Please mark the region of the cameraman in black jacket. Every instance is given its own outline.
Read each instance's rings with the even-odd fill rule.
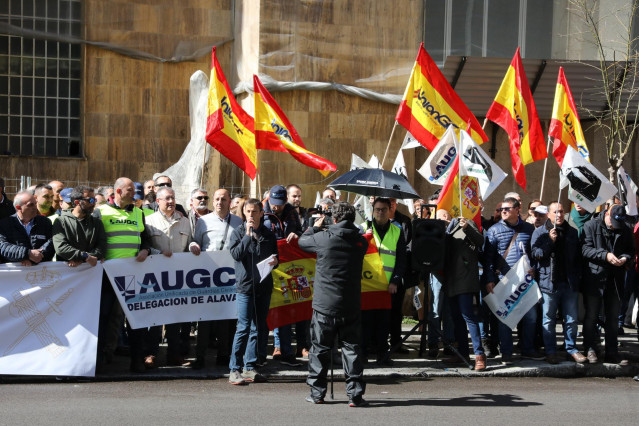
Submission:
[[[363,260],[369,244],[353,223],[355,216],[355,209],[347,203],[340,202],[331,207],[334,224],[322,231],[322,226],[326,216],[320,218],[299,238],[299,245],[302,250],[317,254],[317,260],[312,307],[311,334],[312,347],[309,356],[309,375],[306,382],[311,388],[311,394],[305,400],[314,403],[323,403],[327,388],[327,371],[330,363],[331,351],[336,335],[340,341],[344,371],[346,379],[346,391],[349,398],[349,405],[353,407],[366,405],[366,401],[362,398],[365,388],[361,347],[361,280]]]

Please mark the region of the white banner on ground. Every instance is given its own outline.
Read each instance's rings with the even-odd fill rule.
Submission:
[[[481,196],[485,201],[503,181],[507,175],[479,146],[470,136],[465,130],[460,131],[460,150],[462,154],[461,160],[467,176],[477,177],[479,183]]]
[[[458,141],[453,126],[449,126],[442,137],[437,144],[424,163],[417,171],[430,183],[436,185],[443,185],[452,167],[457,154]]]
[[[496,317],[509,327],[514,330],[520,320],[541,298],[541,293],[537,284],[532,275],[529,274],[530,266],[529,261],[527,256],[523,256],[508,272],[493,289],[493,293],[487,295],[484,299],[489,307]]]
[[[17,264],[0,265],[0,374],[74,376],[95,376],[102,266],[92,267],[86,264],[73,269],[63,262],[45,262],[28,268]]]
[[[570,184],[570,189],[568,193],[568,198],[572,201],[580,205],[586,210],[591,213],[600,205],[604,203],[609,199],[617,192],[617,188],[600,172],[590,163],[585,160],[576,150],[568,146],[561,169],[560,180],[560,184],[562,188]]]
[[[188,253],[176,253],[171,257],[160,255],[149,256],[144,262],[136,262],[135,258],[113,259],[104,263],[104,268],[130,324],[134,329],[164,324],[236,318],[234,262],[228,250],[212,252],[203,252],[198,256]]]

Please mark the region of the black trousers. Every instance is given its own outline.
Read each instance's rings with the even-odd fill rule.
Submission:
[[[309,355],[309,372],[307,383],[311,389],[311,396],[315,399],[323,399],[327,391],[327,375],[332,355],[331,350],[337,336],[342,352],[342,362],[345,376],[346,392],[349,399],[360,398],[365,393],[365,383],[363,377],[363,365],[361,347],[361,316],[360,312],[348,317],[337,317],[324,315],[313,310],[310,329],[311,339],[311,349]]]

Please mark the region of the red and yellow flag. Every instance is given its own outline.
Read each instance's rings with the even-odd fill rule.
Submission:
[[[589,152],[587,147],[577,111],[571,91],[569,87],[562,67],[560,67],[558,77],[551,120],[549,130],[549,136],[554,138],[553,149],[553,155],[561,168],[568,145],[572,147],[582,155],[585,159],[589,161]]]
[[[216,48],[213,46],[212,57],[212,62],[209,95],[207,109],[207,125],[205,138],[207,142],[246,173],[252,179],[256,177],[257,161],[257,152],[255,143],[254,126],[253,118],[242,109],[235,99],[223,73],[216,57]]]
[[[287,152],[303,165],[319,170],[325,177],[329,172],[337,169],[333,163],[307,150],[298,133],[286,116],[256,75],[254,75],[255,128],[256,146],[260,149]]]
[[[470,128],[468,132],[477,143],[481,144],[488,139],[480,124],[475,117],[447,81],[435,63],[425,50],[422,42],[410,78],[396,116],[396,121],[404,127],[423,145],[431,152],[450,124],[456,129],[466,129],[470,122]]]
[[[270,329],[310,319],[312,314],[312,300],[316,258],[315,254],[305,252],[299,248],[297,240],[293,240],[289,243],[281,239],[278,244],[279,259],[280,263],[272,273],[274,284],[267,321]],[[379,254],[375,245],[371,240],[372,236],[366,236],[369,240],[369,246],[363,262],[362,279],[361,283],[362,289],[361,310],[375,309],[390,309],[390,295],[388,291],[388,283]]]
[[[462,170],[460,174],[459,155],[455,160],[450,173],[446,179],[443,186],[436,204],[438,211],[442,209],[448,211],[453,218],[461,216],[472,220],[476,223],[479,230],[481,230],[481,210],[479,197],[480,195],[480,187],[477,178],[465,175]],[[461,189],[460,186],[460,178],[461,180]]]
[[[541,127],[534,102],[523,66],[518,48],[515,54],[493,103],[487,113],[486,117],[497,124],[505,130],[509,136],[511,158],[514,176],[519,185],[525,190],[526,184],[524,165],[543,159],[547,157],[547,151]]]

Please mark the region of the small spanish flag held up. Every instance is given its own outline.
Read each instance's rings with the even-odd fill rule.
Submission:
[[[455,128],[458,135],[459,129],[466,129],[470,123],[468,132],[479,145],[488,140],[488,138],[477,119],[463,102],[445,78],[435,63],[426,51],[421,43],[415,63],[402,100],[395,118],[397,122],[407,129],[423,146],[432,151],[450,124]]]
[[[481,209],[479,197],[480,195],[480,186],[477,178],[465,175],[464,169],[460,170],[459,154],[454,162],[451,172],[445,181],[439,197],[436,203],[438,211],[442,209],[448,211],[453,218],[461,216],[473,220],[476,224],[479,230],[481,230]]]
[[[559,67],[558,77],[551,120],[549,130],[549,136],[554,139],[553,148],[553,155],[561,168],[568,145],[572,147],[577,151],[589,162],[589,151],[587,147],[577,111],[572,94],[567,82],[564,72],[563,67]]]
[[[486,117],[497,124],[505,130],[509,136],[511,158],[514,176],[519,185],[526,191],[526,179],[524,166],[547,157],[547,152],[544,138],[534,102],[523,66],[518,48],[515,54],[493,103],[487,113]]]
[[[256,75],[254,75],[255,128],[256,140],[256,145],[258,149],[287,152],[302,164],[316,169],[325,176],[338,168],[331,162],[307,150],[298,133],[286,116]]]
[[[209,95],[207,109],[207,125],[205,138],[207,142],[246,173],[251,179],[255,179],[257,167],[257,152],[255,143],[254,126],[253,118],[242,109],[234,97],[216,57],[216,48],[213,46]]]

